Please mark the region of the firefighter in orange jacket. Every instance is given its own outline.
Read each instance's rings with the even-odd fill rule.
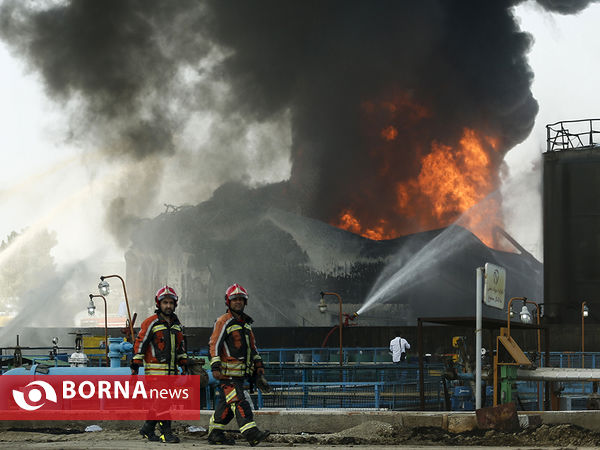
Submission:
[[[134,354],[131,365],[132,374],[137,374],[140,366],[144,364],[144,374],[149,375],[175,375],[179,373],[177,364],[185,369],[187,362],[187,357],[182,326],[174,312],[178,301],[178,296],[173,288],[166,285],[157,291],[155,297],[156,309],[155,314],[147,318],[142,324],[134,345]],[[160,441],[170,443],[178,443],[180,439],[171,432],[171,421],[165,421],[147,420],[141,429],[139,433],[150,441]],[[156,437],[155,428],[158,421],[161,435]]]
[[[228,288],[225,295],[225,302],[228,308],[227,312],[216,320],[209,344],[211,369],[215,379],[219,380],[221,394],[210,421],[208,441],[210,444],[233,445],[235,441],[225,436],[224,431],[225,426],[235,416],[241,433],[253,447],[257,445],[269,435],[269,431],[260,431],[254,421],[251,407],[245,396],[244,387],[244,381],[255,374],[261,377],[264,373],[264,367],[256,346],[254,334],[250,325],[254,321],[244,311],[248,298],[248,293],[242,286],[236,283]]]

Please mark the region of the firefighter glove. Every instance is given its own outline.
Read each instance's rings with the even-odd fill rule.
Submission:
[[[212,370],[212,374],[215,379],[218,380],[224,380],[228,378],[226,377],[224,377],[221,372],[220,370]]]
[[[262,392],[267,393],[271,392],[272,390],[265,377],[262,373],[257,377],[256,384],[256,385]],[[264,370],[263,368],[263,372],[264,374]]]
[[[139,365],[132,363],[130,366],[131,371],[131,375],[137,375],[139,371]]]
[[[207,372],[201,366],[199,369],[200,381],[200,385],[201,387],[205,387],[208,386],[209,382],[209,377]]]

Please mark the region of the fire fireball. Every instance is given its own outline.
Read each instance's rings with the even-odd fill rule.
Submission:
[[[400,227],[389,219],[389,213],[384,217],[366,217],[351,207],[344,207],[332,225],[374,240],[392,239],[405,234],[443,227],[456,223],[472,231],[488,246],[499,247],[494,237],[493,228],[502,225],[501,208],[497,198],[487,198],[498,186],[498,172],[499,140],[469,127],[464,127],[457,142],[453,143],[432,139],[427,151],[416,151],[419,156],[417,175],[398,180],[390,179],[389,187],[395,191],[396,202],[393,206],[394,213],[399,217],[412,219],[408,228],[405,219]],[[407,95],[398,95],[393,102],[384,102],[379,105],[397,123],[399,115],[403,115],[402,123],[407,127],[433,115],[427,109],[412,102]],[[392,123],[380,129],[379,137],[387,145],[404,145],[402,131]],[[380,175],[389,178],[394,171],[386,157],[392,150],[371,151],[371,158],[381,158]],[[368,102],[362,105],[366,114],[372,114],[376,108],[374,104]]]

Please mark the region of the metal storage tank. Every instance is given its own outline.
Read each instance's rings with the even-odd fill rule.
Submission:
[[[573,120],[547,125],[547,150],[543,155],[543,212],[544,246],[544,312],[548,321],[558,323],[582,323],[582,301],[590,307],[590,316],[586,321],[599,322],[600,314],[600,119]]]

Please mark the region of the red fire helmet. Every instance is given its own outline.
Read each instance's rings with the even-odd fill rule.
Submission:
[[[166,285],[162,287],[156,292],[155,299],[156,305],[158,309],[161,300],[167,297],[169,297],[173,299],[175,303],[175,306],[177,306],[178,298],[178,296],[173,288],[167,285]]]
[[[230,306],[230,300],[237,298],[243,298],[246,305],[248,301],[248,294],[246,290],[242,286],[237,283],[235,283],[228,288],[227,289],[225,295],[225,302],[228,307]]]

